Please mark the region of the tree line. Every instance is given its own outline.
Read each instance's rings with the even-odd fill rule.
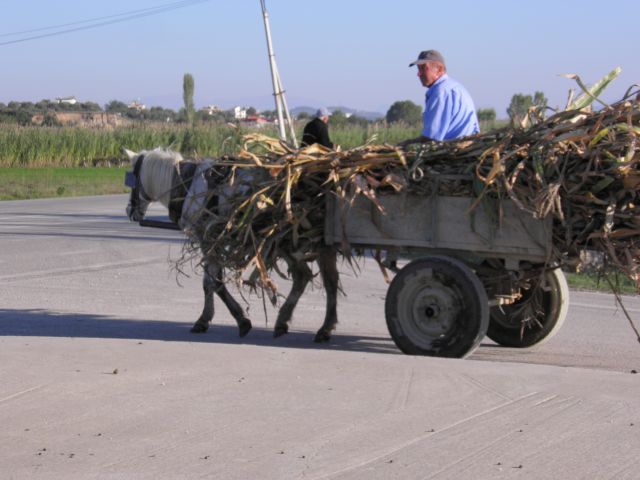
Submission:
[[[31,125],[34,115],[44,115],[44,125],[53,126],[57,124],[55,112],[77,112],[92,113],[105,112],[120,115],[125,118],[142,121],[185,123],[189,125],[212,122],[221,123],[234,122],[235,118],[232,111],[220,111],[210,112],[202,110],[196,111],[193,104],[193,81],[186,74],[183,86],[183,98],[185,105],[177,111],[167,108],[156,106],[142,110],[138,110],[119,100],[112,100],[102,107],[94,102],[78,102],[74,104],[62,103],[45,99],[35,103],[13,101],[6,104],[0,102],[0,123],[10,123],[22,125]],[[533,95],[518,93],[513,95],[506,113],[513,126],[522,125],[527,119],[544,117],[548,101],[542,92],[536,91]],[[409,100],[395,101],[387,111],[384,118],[387,123],[402,123],[410,125],[419,125],[422,121],[423,107]],[[349,115],[337,109],[331,115],[330,124],[335,127],[353,125],[364,126],[373,122],[357,115]],[[479,122],[484,123],[495,123],[498,117],[494,108],[485,108],[477,110]],[[270,120],[276,119],[276,112],[272,110],[265,110],[261,112],[250,106],[246,111],[249,116],[260,115]],[[297,120],[307,120],[312,117],[308,113],[302,112],[297,116]]]

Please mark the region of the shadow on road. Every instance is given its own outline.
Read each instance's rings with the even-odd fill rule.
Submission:
[[[350,351],[359,352],[401,354],[390,338],[382,337],[343,335],[336,333],[329,343],[321,344],[313,343],[314,332],[292,331],[284,337],[273,339],[271,328],[256,327],[244,338],[239,338],[236,326],[213,324],[206,334],[190,334],[191,324],[180,322],[124,319],[101,315],[58,313],[40,309],[26,310],[0,309],[0,337],[19,336],[31,337],[88,338],[146,340],[239,345],[254,345],[267,347]]]

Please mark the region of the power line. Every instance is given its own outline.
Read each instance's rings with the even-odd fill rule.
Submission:
[[[183,0],[174,3],[116,14],[52,26],[10,33],[0,34],[0,37],[13,36],[23,34],[56,29],[69,26],[90,23],[90,24],[73,28],[69,28],[53,32],[29,36],[17,39],[0,42],[0,46],[8,45],[75,32],[80,31],[87,30],[121,22],[137,19],[170,11],[188,7],[202,3],[208,2],[211,0]]]
[[[127,16],[140,13],[149,12],[173,6],[179,6],[185,4],[184,6],[188,6],[195,1],[193,0],[183,0],[169,4],[166,4],[148,8],[129,11],[121,13],[98,17],[77,21],[32,29],[6,33],[0,33],[0,37],[4,37],[28,34],[43,31],[57,29],[70,26],[101,21],[112,18]]]

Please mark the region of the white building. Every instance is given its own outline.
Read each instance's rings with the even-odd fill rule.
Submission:
[[[246,119],[247,115],[247,109],[243,107],[237,106],[233,109],[235,119],[240,120]]]
[[[216,113],[218,113],[222,111],[218,106],[214,105],[208,105],[201,110],[209,115],[212,115]]]
[[[135,110],[139,112],[146,110],[146,105],[143,104],[138,101],[134,101],[127,105],[127,108]]]
[[[67,104],[74,105],[78,102],[74,95],[70,97],[60,97],[55,99],[58,104]]]

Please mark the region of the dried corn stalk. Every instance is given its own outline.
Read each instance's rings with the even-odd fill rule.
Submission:
[[[588,249],[603,253],[608,261],[638,283],[640,278],[640,161],[638,136],[640,132],[640,103],[636,100],[624,100],[594,113],[573,110],[559,113],[527,130],[507,129],[458,141],[426,143],[415,150],[406,150],[390,145],[368,145],[344,151],[334,151],[316,145],[295,151],[276,139],[256,134],[245,137],[244,147],[236,156],[220,158],[219,164],[233,170],[254,169],[260,172],[247,195],[231,199],[226,216],[214,211],[198,230],[206,252],[239,278],[249,268],[257,268],[264,283],[270,282],[269,272],[274,269],[283,248],[305,259],[313,259],[323,242],[324,211],[327,195],[335,195],[349,201],[362,194],[380,208],[378,196],[405,191],[420,195],[477,196],[476,206],[485,195],[495,199],[511,199],[524,213],[540,218],[551,216],[554,220],[553,239],[554,262],[577,266],[582,250]]]

